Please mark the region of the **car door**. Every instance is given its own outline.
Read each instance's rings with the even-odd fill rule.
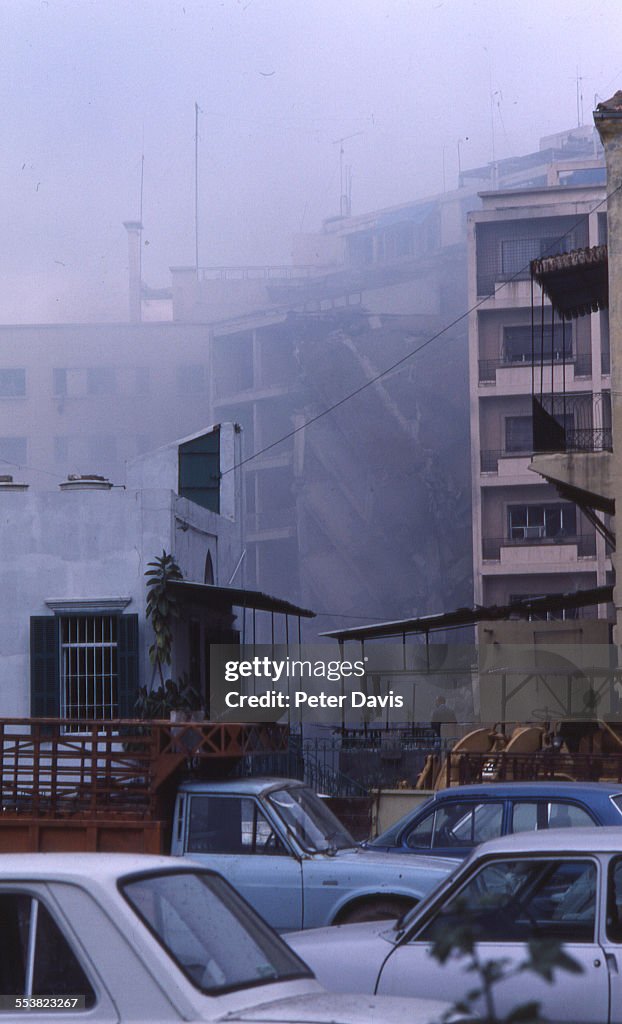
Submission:
[[[617,856],[611,858],[608,866],[608,875],[606,893],[606,909],[603,922],[603,942],[611,990],[610,1007],[610,1024],[622,1024],[622,857]]]
[[[439,992],[450,1001],[464,1000],[465,993],[475,987],[477,974],[467,971],[471,957],[455,952],[455,944],[466,935],[475,941],[474,949],[479,962],[504,961],[503,979],[492,987],[496,1013],[502,1018],[525,1001],[538,1000],[543,1017],[561,1021],[580,1021],[584,1024],[605,1024],[609,1017],[609,983],[605,952],[597,939],[599,876],[599,865],[592,857],[500,858],[474,865],[469,878],[426,915],[389,955],[380,971],[377,988],[380,994],[437,997]],[[564,949],[582,968],[581,974],[556,970],[552,985],[532,973],[519,972],[519,966],[529,957],[528,942],[532,937],[564,944]],[[435,943],[454,935],[454,951],[443,964],[431,954]],[[483,998],[476,1000],[475,1011],[486,1016]]]
[[[293,930],[303,928],[302,868],[301,863],[257,800],[249,796],[231,795],[196,794],[190,796],[185,849],[192,859],[221,873],[252,905],[272,926],[280,930]]]
[[[405,829],[401,837],[401,845],[410,851],[417,851],[452,857],[468,855],[476,845],[486,840],[502,835],[504,804],[503,800],[483,800],[475,798],[468,799],[444,800],[433,807],[413,824]]]

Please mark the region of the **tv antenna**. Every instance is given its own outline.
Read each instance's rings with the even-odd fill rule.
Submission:
[[[576,72],[576,96],[577,118],[577,127],[581,127],[584,123],[583,102],[583,93],[582,86],[583,78],[579,72],[579,68],[577,65]]]
[[[344,153],[345,155],[344,142],[354,138],[363,135],[365,131],[361,131],[333,140],[333,144],[339,144],[340,148],[340,216],[349,216],[351,213],[351,177],[350,168],[344,168]]]

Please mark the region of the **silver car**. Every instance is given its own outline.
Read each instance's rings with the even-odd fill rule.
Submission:
[[[453,955],[442,965],[431,953],[434,942],[454,927],[467,928],[474,939],[480,961],[505,960],[507,973],[527,959],[529,942],[532,938],[556,940],[581,968],[580,974],[555,969],[552,984],[533,974],[520,973],[497,984],[494,990],[497,1011],[501,1017],[529,999],[539,1001],[544,1019],[592,1024],[622,1024],[622,829],[614,827],[550,830],[518,834],[483,843],[453,876],[400,921],[393,924],[363,924],[289,934],[286,940],[312,967],[321,983],[336,991],[423,997],[440,994],[453,1002],[463,999],[476,980],[464,956]],[[474,1009],[484,1012],[482,1003]]]
[[[15,1021],[28,1014],[38,1021],[118,1024],[127,1021],[155,1024],[208,1021],[340,1024],[429,1024],[440,1017],[447,1005],[436,1002],[343,996],[325,992],[309,969],[220,876],[184,861],[162,857],[87,854],[0,855],[0,1019]]]

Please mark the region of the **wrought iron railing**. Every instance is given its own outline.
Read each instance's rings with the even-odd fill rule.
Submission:
[[[611,427],[601,427],[599,428],[572,428],[565,431],[565,437],[566,445],[564,450],[571,452],[594,452],[607,450],[612,451],[612,432]]]
[[[501,538],[490,538],[486,537],[482,539],[482,554],[485,561],[500,561],[502,548],[565,545],[576,545],[578,558],[596,557],[596,534],[588,534],[568,535],[564,534],[553,537]]]

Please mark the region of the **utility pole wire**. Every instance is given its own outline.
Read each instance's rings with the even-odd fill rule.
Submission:
[[[254,460],[336,410],[398,368],[441,337],[489,300],[490,296],[486,295],[479,299],[472,306],[456,317],[421,344],[407,353],[393,364],[381,371],[372,378],[339,400],[274,441],[258,450],[223,472],[223,476]],[[614,195],[622,189],[622,183],[595,205],[588,213],[581,216],[565,233],[554,240],[548,248],[546,255],[562,240],[572,234],[591,214],[595,212]],[[496,290],[501,291],[524,274],[531,267],[529,262],[502,282]]]

